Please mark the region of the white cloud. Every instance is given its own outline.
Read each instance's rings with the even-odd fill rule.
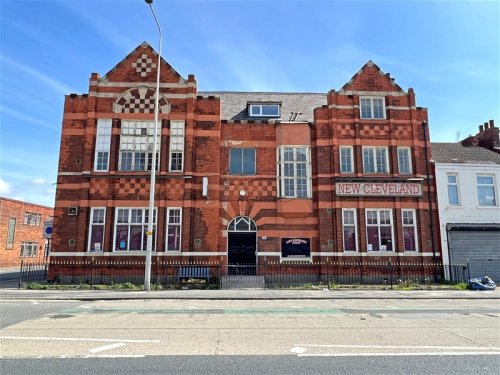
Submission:
[[[45,179],[41,178],[37,178],[33,180],[32,179],[32,183],[36,185],[46,185],[47,183],[47,181]]]
[[[0,194],[5,196],[9,196],[10,195],[12,191],[12,187],[11,184],[4,180],[0,177]]]
[[[39,125],[54,130],[55,127],[60,125],[58,124],[51,124],[47,122],[21,112],[17,111],[14,109],[4,106],[0,104],[0,112],[3,112],[19,120],[27,121],[28,122]]]
[[[1,57],[1,61],[13,67],[31,75],[32,76],[43,82],[54,89],[64,94],[71,92],[77,91],[61,82],[58,81],[52,78],[40,71],[32,67],[25,65],[14,60],[10,59],[4,55]]]

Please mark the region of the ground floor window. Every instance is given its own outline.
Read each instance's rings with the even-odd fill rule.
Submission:
[[[402,210],[402,223],[403,233],[404,251],[417,251],[417,236],[415,214],[415,210],[405,209],[407,210]]]
[[[115,237],[115,250],[120,251],[135,251],[146,250],[147,245],[147,236],[148,218],[149,210],[146,208],[117,208],[116,213],[114,229]],[[155,208],[153,216],[153,239],[156,243],[156,221],[157,211]],[[155,244],[153,245],[153,251],[155,248]]]
[[[20,255],[22,258],[31,257],[35,257],[37,256],[38,244],[37,242],[23,242],[25,241],[21,242],[21,250]]]
[[[91,213],[89,229],[89,236],[88,251],[102,251],[103,249],[104,234],[105,222],[105,208],[92,208]]]
[[[343,245],[344,251],[357,251],[357,243],[358,245],[357,237],[356,214],[356,209],[342,209],[342,214],[343,236]]]
[[[181,215],[182,209],[180,208],[167,208],[167,239],[166,243],[167,247],[166,251],[181,251],[181,227],[182,219]]]
[[[383,210],[367,209],[366,212],[367,251],[393,251],[393,233],[392,210]]]

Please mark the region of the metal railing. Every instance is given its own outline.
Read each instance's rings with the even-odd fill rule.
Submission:
[[[416,262],[402,263],[379,262],[268,262],[258,265],[223,265],[216,262],[171,262],[158,257],[153,259],[151,282],[156,288],[176,288],[187,285],[194,285],[215,288],[223,288],[228,285],[246,284],[263,285],[267,288],[308,288],[314,285],[330,288],[342,285],[383,285],[391,287],[408,281],[416,285],[429,285],[445,281],[443,264],[439,263]],[[135,285],[143,285],[145,264],[144,260],[131,260],[109,259],[103,260],[90,258],[78,260],[61,260],[52,258],[49,263],[22,263],[20,272],[19,285],[28,283],[83,284],[93,286],[101,284],[110,285],[121,283],[129,283]],[[446,265],[448,281],[455,283],[469,282],[469,267],[466,263]]]

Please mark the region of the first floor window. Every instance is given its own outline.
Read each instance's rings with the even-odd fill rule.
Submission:
[[[107,171],[109,167],[109,157],[110,147],[112,128],[112,119],[98,119],[97,125],[96,138],[96,149],[94,171]]]
[[[89,251],[103,251],[104,239],[105,220],[105,216],[106,208],[91,208],[91,214],[89,230],[89,242],[88,247]]]
[[[167,251],[181,251],[181,222],[182,224],[181,216],[182,208],[167,208]]]
[[[478,201],[480,206],[496,206],[495,191],[494,179],[493,176],[477,176]]]
[[[170,121],[170,156],[169,171],[175,172],[179,172],[183,170],[183,158],[185,139],[185,121]]]
[[[147,238],[148,218],[149,210],[145,208],[116,208],[115,229],[115,250],[120,251],[137,251],[146,250]],[[155,248],[156,228],[156,210],[155,208],[153,218],[153,252]]]
[[[458,179],[457,175],[453,174],[448,174],[447,177],[447,181],[448,199],[449,205],[458,205],[460,204],[459,195],[458,183]]]
[[[7,239],[6,249],[12,249],[13,247],[15,232],[16,222],[16,218],[11,218],[13,217],[9,218],[8,228]]]
[[[387,147],[363,147],[362,151],[363,153],[363,173],[368,174],[374,173],[381,174],[389,173],[388,166],[388,151]]]
[[[161,132],[158,125],[156,141],[154,135],[154,122],[136,121],[123,121],[122,124],[120,139],[120,170],[125,171],[142,171],[151,170],[152,166],[152,151],[154,146],[154,142],[156,142],[156,171],[159,167],[158,162],[160,138]]]
[[[230,175],[253,175],[256,173],[255,152],[255,148],[231,148],[230,151]]]
[[[353,154],[353,150],[352,146],[341,146],[340,149],[340,172],[343,173],[353,173],[354,171]]]
[[[278,167],[280,196],[284,198],[307,198],[311,197],[311,178],[310,155],[310,148],[305,146],[298,147],[286,146],[279,147],[278,156]]]
[[[366,216],[367,244],[368,251],[393,251],[393,241],[392,210],[376,210],[366,209]]]
[[[25,212],[24,223],[24,224],[29,225],[35,226],[39,226],[41,222],[41,214],[37,213],[29,212]]]
[[[357,251],[357,237],[356,214],[356,209],[343,209],[342,212],[343,236],[343,241],[344,251]]]
[[[24,258],[27,257],[35,257],[37,256],[38,244],[37,242],[24,242],[24,240],[21,244],[21,249],[20,256]]]
[[[415,216],[415,210],[402,210],[402,221],[403,233],[404,251],[417,251],[416,221]]]
[[[412,172],[411,157],[411,149],[408,147],[400,147],[402,148],[397,148],[398,158],[399,173],[402,174],[411,174]]]

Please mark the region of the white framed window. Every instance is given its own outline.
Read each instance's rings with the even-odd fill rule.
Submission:
[[[340,146],[340,172],[343,173],[354,173],[354,166],[353,147],[351,146]]]
[[[414,209],[404,209],[401,211],[402,217],[403,241],[404,245],[404,251],[418,251],[417,227],[416,224],[416,214]]]
[[[230,148],[230,175],[255,175],[256,171],[256,155],[255,148]]]
[[[282,198],[311,198],[311,176],[310,153],[310,148],[307,146],[282,146],[278,148],[277,156],[278,158],[278,173],[279,193]]]
[[[496,206],[496,201],[495,186],[494,177],[490,175],[476,175],[477,184],[478,198],[479,206]]]
[[[169,171],[174,172],[179,172],[183,171],[184,154],[185,134],[185,121],[170,121],[170,134]]]
[[[397,148],[398,160],[399,174],[412,174],[411,150],[411,148],[407,147],[399,147]]]
[[[343,208],[342,211],[343,238],[343,247],[344,251],[357,251],[358,247],[357,221],[356,214],[356,209],[347,209]]]
[[[90,217],[88,241],[88,251],[103,251],[104,239],[105,222],[105,218],[106,208],[92,207],[90,213]]]
[[[386,147],[362,147],[363,159],[363,172],[366,174],[385,174],[389,173],[388,148]]]
[[[166,251],[181,251],[182,220],[182,208],[167,208],[167,228],[166,235],[167,239],[166,244]]]
[[[96,146],[94,164],[94,171],[108,171],[109,167],[109,162],[110,146],[112,130],[112,119],[98,119],[97,123]]]
[[[385,119],[385,98],[375,97],[360,97],[360,105],[361,109],[360,113],[362,119]]]
[[[116,208],[115,214],[114,237],[115,251],[137,251],[146,250],[147,237],[148,217],[149,209],[145,208]],[[153,218],[153,251],[155,251],[156,245],[156,222],[157,210],[155,207]]]
[[[9,218],[8,227],[7,238],[6,249],[12,249],[13,247],[15,234],[16,222],[17,221],[16,218],[11,217]]]
[[[146,171],[151,170],[152,164],[152,154],[154,138],[154,122],[138,121],[123,121],[121,126],[120,147],[120,165],[119,170],[124,171]],[[159,167],[159,154],[160,148],[159,146],[161,137],[160,124],[158,124],[156,142],[157,153],[156,154],[156,171]]]
[[[365,209],[366,219],[367,241],[367,251],[393,251],[393,229],[392,210],[382,209]]]
[[[41,221],[41,213],[25,212],[24,223],[25,225],[38,226],[40,225]]]
[[[447,181],[448,201],[449,205],[460,205],[460,198],[458,180],[458,175],[454,174],[447,174]]]
[[[28,242],[23,241],[22,240],[21,245],[20,257],[24,258],[31,257],[35,257],[37,256],[38,248],[38,243],[36,242],[32,242],[28,241]]]
[[[280,104],[274,104],[271,103],[267,104],[250,104],[249,107],[249,116],[252,117],[280,117]]]

